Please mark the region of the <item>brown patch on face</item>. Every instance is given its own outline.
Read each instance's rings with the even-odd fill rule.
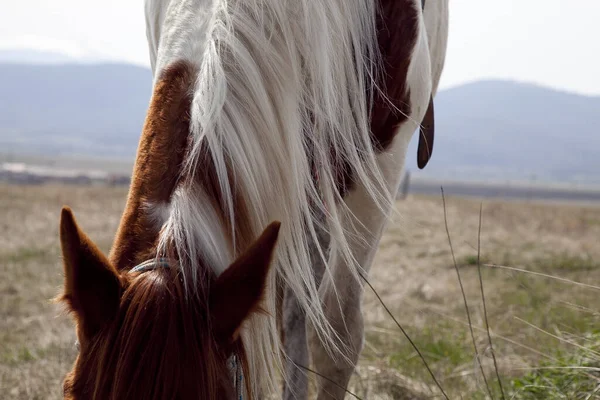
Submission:
[[[180,61],[166,68],[156,84],[141,137],[128,198],[126,206],[111,254],[111,262],[120,270],[130,268],[140,261],[140,257],[150,252],[158,237],[158,229],[144,209],[144,204],[167,204],[177,186],[188,143],[190,127],[190,111],[197,68],[186,62]]]

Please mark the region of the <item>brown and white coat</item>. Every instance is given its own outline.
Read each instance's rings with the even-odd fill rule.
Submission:
[[[367,273],[391,210],[402,172],[409,140],[423,123],[418,165],[425,166],[431,154],[433,113],[432,103],[444,63],[448,23],[448,0],[428,0],[423,11],[420,0],[236,0],[146,0],[147,33],[154,76],[154,91],[140,143],[127,205],[110,257],[102,262],[121,282],[119,293],[134,290],[127,271],[148,258],[166,257],[174,261],[184,295],[209,305],[230,302],[230,306],[206,311],[215,319],[227,321],[227,316],[210,314],[217,309],[234,315],[228,329],[243,352],[249,396],[258,397],[276,387],[278,366],[287,370],[285,398],[305,398],[307,388],[304,373],[294,364],[307,365],[310,351],[314,369],[337,383],[320,380],[318,399],[341,399],[362,349],[361,274]],[[246,277],[255,290],[246,291],[230,281]],[[217,303],[210,287],[229,287],[229,294],[217,294]],[[63,247],[68,250],[73,233],[66,230]],[[242,314],[231,310],[244,303]],[[228,284],[218,285],[222,276]]]

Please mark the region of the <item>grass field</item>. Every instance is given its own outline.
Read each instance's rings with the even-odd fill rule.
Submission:
[[[0,185],[0,388],[0,399],[60,399],[62,378],[75,356],[74,333],[70,321],[50,299],[60,291],[62,272],[57,229],[60,208],[64,203],[72,206],[82,226],[105,251],[109,249],[125,200],[126,190],[122,188],[55,186],[24,187]],[[539,275],[498,268],[481,267],[493,346],[506,399],[590,399],[600,395],[600,357],[600,290]],[[441,197],[410,196],[397,204],[399,213],[386,231],[370,277],[371,282],[419,348],[450,398],[483,399],[488,393],[475,357],[464,305],[445,229]],[[549,275],[600,287],[600,208],[565,205],[547,205],[486,200],[483,206],[481,258],[485,264],[497,264]],[[350,389],[363,399],[408,399],[441,398],[439,392],[413,349],[368,289],[364,308],[367,326],[365,351]],[[485,327],[477,267],[479,201],[447,198],[448,226],[470,309],[475,341],[493,398],[501,398]]]

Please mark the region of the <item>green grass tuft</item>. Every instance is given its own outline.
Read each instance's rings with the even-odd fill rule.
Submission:
[[[596,334],[586,339],[587,347],[571,353],[558,352],[556,361],[542,363],[535,369],[523,376],[511,380],[512,398],[523,400],[552,399],[587,399],[600,398],[600,360],[596,354],[600,348],[600,335]]]

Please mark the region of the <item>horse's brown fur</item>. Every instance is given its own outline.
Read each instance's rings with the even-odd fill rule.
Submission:
[[[183,285],[173,271],[163,269],[126,277],[117,312],[104,328],[88,340],[80,338],[81,346],[73,371],[69,373],[63,385],[66,399],[143,399],[232,398],[232,390],[226,363],[228,357],[227,346],[220,346],[212,333],[209,317],[206,311],[206,305],[196,298],[188,300],[185,295]]]
[[[416,43],[418,28],[418,19],[420,11],[416,9],[414,0],[381,0],[377,23],[378,31],[378,41],[383,63],[381,84],[385,98],[377,91],[371,117],[371,127],[373,143],[377,150],[384,151],[389,147],[397,131],[397,127],[406,121],[411,112],[410,95],[407,77],[412,53]]]
[[[186,152],[190,128],[190,110],[196,73],[196,69],[190,64],[182,61],[172,65],[163,72],[156,84],[139,145],[127,203],[110,257],[111,262],[120,270],[132,267],[150,255],[156,244],[159,228],[148,213],[146,204],[159,205],[168,203],[181,175],[181,168]]]
[[[68,304],[69,308],[80,316],[77,327],[78,335],[83,341],[94,336],[117,311],[119,298],[124,284],[114,268],[98,248],[77,225],[70,209],[64,208],[61,215],[60,230],[60,235],[63,253],[65,282],[64,291],[60,299]],[[82,264],[86,269],[79,268]]]

